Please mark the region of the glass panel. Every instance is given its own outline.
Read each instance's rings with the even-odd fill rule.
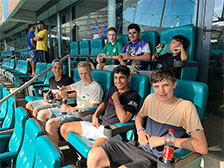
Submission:
[[[107,5],[107,1],[105,0],[90,0],[92,1],[85,0],[85,1],[75,6],[72,10],[73,14],[72,27],[72,33],[73,41],[80,41],[84,39],[92,39],[94,33],[96,38],[98,34],[100,36],[105,34],[105,32],[107,25],[108,10]],[[98,33],[100,29],[104,31],[102,33]]]
[[[173,27],[196,23],[197,4],[197,0],[123,0],[123,20],[120,20],[120,22],[123,22],[123,33],[126,34],[127,32],[127,26],[131,23],[135,23],[140,25],[142,30],[142,31],[146,31],[154,29],[157,27]]]
[[[66,9],[69,11],[67,12],[63,14],[62,13],[61,20],[62,24],[61,22],[62,37],[62,56],[63,56],[69,53],[69,45],[71,40],[70,37],[70,22],[69,9]]]
[[[52,59],[53,57],[54,59],[59,57],[58,54],[58,46],[57,31],[57,17],[56,15],[50,18],[50,22],[51,28],[50,27],[51,34],[50,34],[52,42],[52,47],[49,48],[51,48],[50,55],[52,55]]]

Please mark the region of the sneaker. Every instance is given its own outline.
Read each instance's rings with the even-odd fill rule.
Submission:
[[[33,77],[35,74],[30,75]]]

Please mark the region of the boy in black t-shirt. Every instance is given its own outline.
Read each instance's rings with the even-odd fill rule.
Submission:
[[[70,132],[75,132],[84,136],[91,139],[96,139],[92,147],[96,147],[109,139],[103,134],[104,126],[117,123],[125,123],[129,121],[133,116],[138,108],[140,97],[135,91],[128,87],[128,83],[129,83],[131,79],[130,72],[129,68],[123,65],[117,67],[113,70],[114,78],[114,85],[110,90],[106,98],[103,103],[101,103],[93,115],[92,122],[82,121],[69,122],[62,125],[61,130],[60,128],[61,134],[67,141],[67,137]],[[102,122],[96,117],[102,113]]]
[[[173,37],[171,42],[169,46],[169,49],[171,53],[166,53],[160,56],[156,59],[154,55],[152,57],[152,61],[156,61],[157,59],[157,63],[162,64],[162,67],[166,67],[173,70],[175,74],[176,78],[180,78],[181,72],[181,68],[174,67],[174,61],[186,61],[188,60],[188,56],[185,50],[186,49],[188,45],[188,41],[184,36],[180,35],[177,35]],[[156,46],[156,48],[157,50],[160,46],[160,44]]]

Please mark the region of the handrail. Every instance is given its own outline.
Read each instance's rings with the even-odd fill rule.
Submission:
[[[40,77],[44,74],[48,72],[51,68],[52,66],[48,68],[41,73],[31,79],[27,82],[26,82],[21,86],[18,88],[13,92],[8,95],[0,100],[0,104],[1,104],[6,100],[7,100],[11,97],[13,96],[20,91],[25,88],[29,85],[34,81]],[[67,54],[67,55],[60,59],[60,61],[62,61],[68,58],[69,58],[68,62],[70,59],[70,57],[73,56],[79,57],[83,57],[84,55],[79,55]],[[96,55],[85,55],[86,58],[87,57],[96,57]],[[68,65],[69,67],[69,73],[71,69],[71,68],[70,64]]]
[[[0,63],[0,65],[1,65],[12,58],[18,55],[16,54],[15,54],[11,56],[5,60]]]

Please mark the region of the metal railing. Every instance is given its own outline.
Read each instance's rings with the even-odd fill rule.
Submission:
[[[15,94],[19,92],[31,84],[33,83],[31,82],[33,82],[39,78],[50,70],[51,70],[51,68],[52,66],[48,68],[41,73],[31,79],[23,84],[23,85],[18,88],[13,92],[8,95],[0,100],[0,104],[1,104],[6,100],[7,100],[11,97],[15,95]],[[60,61],[62,61],[66,59],[68,59],[68,67],[69,75],[71,78],[71,58],[69,57],[78,57],[76,58],[81,57],[98,57],[95,55],[77,55],[69,54],[60,59]]]
[[[11,56],[0,63],[0,65],[1,65],[14,57],[18,56],[16,55],[18,54],[15,54]]]

